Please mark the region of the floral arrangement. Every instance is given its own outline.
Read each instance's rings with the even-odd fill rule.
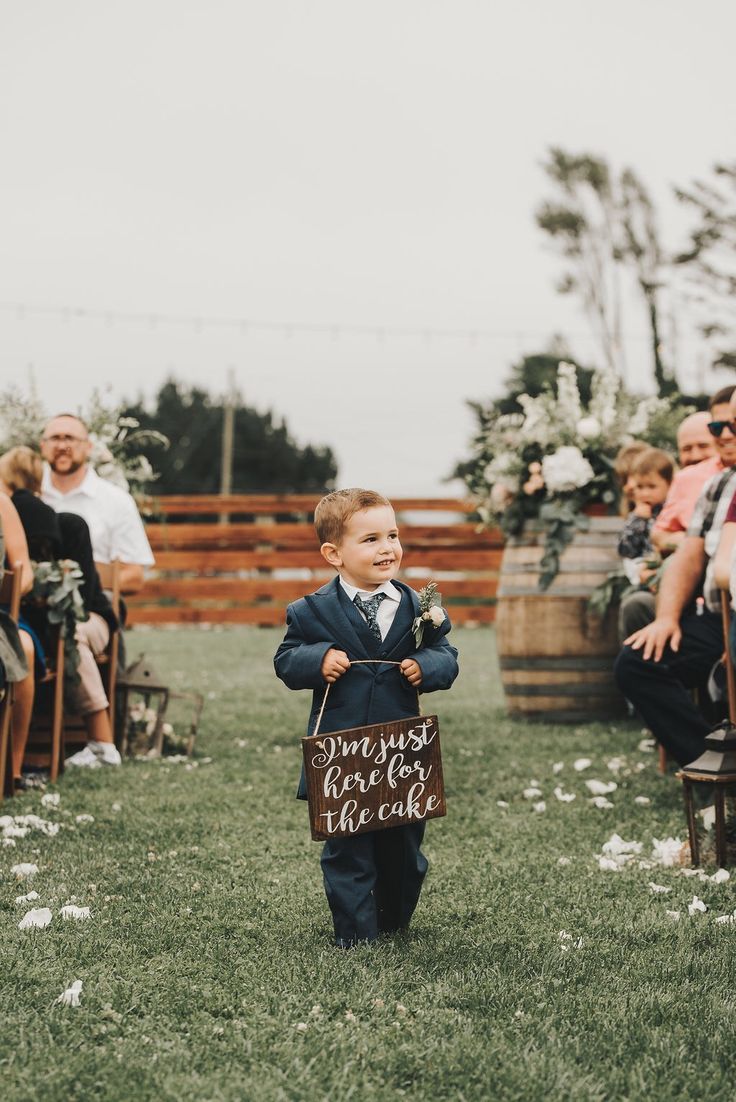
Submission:
[[[506,536],[519,535],[528,521],[538,521],[546,530],[545,547],[540,569],[540,589],[547,589],[558,572],[560,555],[578,530],[589,526],[584,509],[594,504],[615,513],[620,492],[615,479],[614,458],[621,447],[637,437],[659,446],[670,446],[674,437],[670,401],[654,397],[642,398],[627,394],[618,376],[611,370],[599,370],[593,378],[590,401],[585,407],[581,399],[574,364],[559,362],[555,394],[551,389],[534,398],[525,393],[518,397],[521,413],[497,414],[482,411],[481,429],[472,444],[472,461],[463,466],[463,475],[483,523],[501,528]]]
[[[31,599],[46,605],[48,622],[52,625],[58,625],[63,639],[65,680],[72,686],[78,682],[79,655],[75,639],[76,623],[88,619],[79,589],[85,578],[78,564],[71,560],[34,562],[34,580]]]
[[[447,616],[441,605],[441,595],[435,583],[430,581],[426,586],[421,589],[418,594],[420,613],[415,619],[412,626],[417,649],[421,647],[426,626],[430,624],[435,627],[439,627]]]
[[[138,449],[145,443],[153,442],[164,448],[169,446],[169,439],[157,431],[140,429],[137,419],[122,416],[120,408],[105,402],[98,391],[94,391],[87,409],[79,412],[88,427],[93,447],[90,458],[91,465],[100,476],[131,492],[140,505],[145,505],[147,489],[157,476],[147,458]],[[0,452],[4,452],[16,445],[37,446],[49,416],[42,406],[34,387],[26,396],[16,387],[10,387],[0,393]]]

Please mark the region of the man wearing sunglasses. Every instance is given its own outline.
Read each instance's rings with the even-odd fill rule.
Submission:
[[[725,649],[720,607],[720,594],[714,574],[714,559],[728,510],[736,490],[736,393],[732,393],[728,408],[710,422],[722,468],[711,477],[698,498],[685,536],[666,566],[658,594],[655,620],[626,638],[615,665],[615,675],[621,691],[632,702],[657,739],[681,766],[697,758],[711,725],[693,701],[691,690],[704,684]],[[695,598],[702,589],[703,609],[695,609]]]
[[[664,505],[652,528],[650,537],[653,547],[664,555],[671,553],[683,541],[700,493],[711,477],[736,464],[736,436],[730,426],[730,402],[736,387],[728,386],[718,391],[710,400],[707,429],[715,454],[697,463],[685,467],[676,474],[669,491]],[[702,416],[696,413],[686,420]]]

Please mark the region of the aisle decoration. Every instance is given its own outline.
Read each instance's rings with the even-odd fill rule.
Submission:
[[[500,414],[485,410],[481,429],[472,442],[471,462],[464,467],[464,478],[483,524],[500,527],[506,537],[520,535],[528,521],[540,523],[545,531],[544,552],[540,566],[539,589],[546,590],[558,573],[560,556],[576,534],[590,526],[586,510],[613,514],[617,513],[619,493],[614,471],[614,458],[621,447],[636,438],[660,446],[672,446],[673,411],[669,400],[628,395],[616,373],[606,369],[594,373],[589,404],[581,400],[575,365],[562,361],[558,367],[556,393],[547,390],[535,398],[523,393],[518,399],[520,413]],[[679,420],[686,412],[680,409],[675,416]]]

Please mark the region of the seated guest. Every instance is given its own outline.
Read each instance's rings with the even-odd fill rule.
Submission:
[[[68,559],[78,563],[84,577],[79,591],[89,619],[77,623],[75,637],[79,654],[79,682],[72,693],[71,706],[84,720],[88,736],[87,747],[67,759],[66,764],[88,766],[119,765],[121,760],[114,743],[108,715],[108,702],[95,656],[103,653],[108,644],[111,632],[117,630],[117,621],[109,601],[102,590],[92,554],[89,530],[85,521],[74,514],[57,513],[39,498],[43,468],[40,457],[29,448],[17,447],[0,457],[0,481],[10,490],[26,532],[28,542],[42,561],[50,559]],[[45,634],[45,616],[29,614],[29,628],[35,628],[38,634]],[[13,742],[21,764],[28,732],[28,725]]]
[[[680,765],[688,764],[702,752],[704,738],[711,726],[693,700],[690,690],[705,683],[713,667],[723,655],[724,643],[719,592],[714,579],[714,562],[727,513],[736,489],[736,394],[729,405],[727,418],[720,419],[715,437],[724,470],[711,478],[699,497],[686,536],[667,564],[659,588],[654,621],[628,637],[615,665],[616,680],[624,696],[632,702],[657,740]],[[696,610],[693,603],[700,590],[704,599],[701,611]]]
[[[649,448],[639,453],[634,463],[631,477],[635,504],[619,537],[618,552],[622,559],[625,574],[631,584],[640,588],[623,596],[619,611],[619,635],[622,640],[654,619],[655,598],[652,586],[658,568],[646,562],[654,557],[659,558],[652,546],[650,535],[653,523],[661,511],[674,475],[674,464],[670,455],[660,449]]]
[[[708,428],[711,435],[715,454],[704,460],[686,467],[675,475],[663,508],[652,529],[651,538],[653,546],[663,555],[671,553],[683,541],[698,498],[705,485],[713,475],[723,472],[726,466],[722,454],[724,443],[722,439],[723,428],[730,420],[730,402],[736,387],[730,386],[717,391],[710,400]]]
[[[634,497],[633,466],[640,454],[647,450],[651,446],[643,441],[635,440],[623,446],[616,455],[614,462],[614,473],[621,492],[621,498],[619,503],[621,516],[626,517],[634,506]]]
[[[712,437],[708,427],[711,417],[710,412],[704,410],[695,412],[685,417],[678,428],[676,436],[679,466],[683,469],[701,462],[714,456],[715,450]]]

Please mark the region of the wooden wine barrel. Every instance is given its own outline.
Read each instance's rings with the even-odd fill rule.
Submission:
[[[499,580],[496,625],[498,654],[509,715],[558,722],[581,722],[618,716],[624,711],[624,702],[613,681],[612,666],[619,649],[617,630],[617,609],[611,608],[604,619],[588,612],[587,602],[592,590],[620,565],[616,547],[622,519],[616,517],[591,517],[589,531],[578,533],[560,558],[560,571],[546,592],[539,589],[539,565],[544,549],[544,529],[527,525],[521,536],[509,538],[505,546]]]

